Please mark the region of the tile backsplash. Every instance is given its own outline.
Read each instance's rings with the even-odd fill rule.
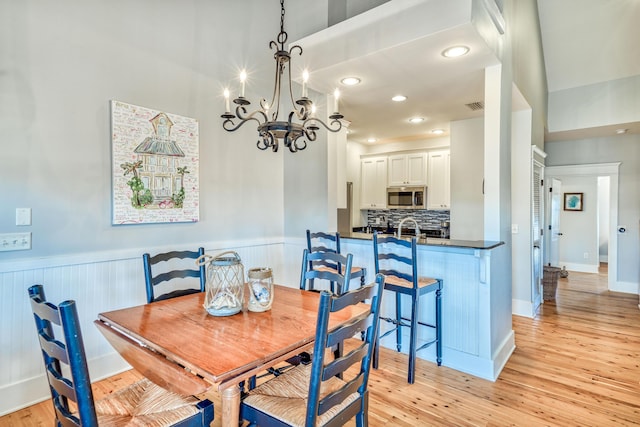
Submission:
[[[412,217],[417,221],[421,229],[439,229],[441,221],[450,220],[450,211],[446,210],[412,210],[394,209],[390,210],[367,210],[367,225],[376,226],[386,226],[388,220],[391,220],[391,226],[396,228],[401,220],[407,217]],[[376,224],[376,218],[379,218],[379,224]]]

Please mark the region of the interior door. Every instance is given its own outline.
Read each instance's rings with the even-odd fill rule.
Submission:
[[[549,266],[559,267],[559,254],[560,238],[562,234],[560,231],[560,210],[562,205],[561,192],[562,185],[561,181],[552,177],[550,191],[550,200],[549,231]]]
[[[541,291],[542,281],[542,272],[543,228],[544,212],[543,183],[542,179],[543,173],[543,165],[534,160],[533,167],[532,196],[532,223],[531,232],[533,249],[532,252],[532,296],[533,312],[535,313],[542,301]]]

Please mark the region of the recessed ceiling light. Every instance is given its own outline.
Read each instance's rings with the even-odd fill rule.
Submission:
[[[369,138],[368,137],[367,142],[372,143],[376,142],[378,140],[375,138]]]
[[[430,131],[432,132],[430,133],[437,135],[441,135],[445,133],[444,129],[434,129]]]
[[[359,84],[361,81],[361,79],[356,77],[346,77],[341,80],[342,85],[343,84],[349,86],[351,86]]]
[[[392,97],[392,101],[397,102],[402,102],[406,100],[407,98],[406,96],[402,95],[397,95]]]
[[[411,123],[420,123],[424,121],[425,119],[421,117],[412,117],[414,118],[410,118],[409,121]]]
[[[623,134],[627,133],[628,129],[618,129],[614,132],[616,132],[616,134]]]
[[[465,46],[459,45],[461,46],[453,46],[446,49],[441,53],[445,57],[450,58],[462,56],[468,53],[470,49],[466,46]]]

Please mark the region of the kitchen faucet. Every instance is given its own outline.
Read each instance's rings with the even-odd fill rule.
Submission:
[[[397,237],[400,238],[402,237],[402,225],[407,221],[412,221],[415,225],[415,233],[416,237],[420,237],[420,230],[417,222],[414,218],[410,217],[406,217],[399,222],[397,233]]]

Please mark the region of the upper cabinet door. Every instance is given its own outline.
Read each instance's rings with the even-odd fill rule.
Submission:
[[[387,157],[376,157],[361,159],[361,209],[382,209],[386,208],[387,165]]]
[[[414,153],[410,154],[393,155],[388,157],[388,186],[394,186],[417,185],[426,185],[426,171],[427,155],[424,153]]]
[[[449,150],[443,150],[441,151],[434,151],[429,153],[428,162],[428,174],[427,209],[432,210],[441,210],[450,208],[450,154]]]

